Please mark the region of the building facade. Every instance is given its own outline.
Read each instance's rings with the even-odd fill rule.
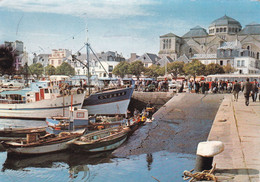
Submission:
[[[125,58],[121,55],[116,52],[110,51],[106,52],[97,53],[96,56],[94,54],[90,54],[89,57],[90,61],[89,66],[90,75],[95,76],[98,78],[111,78],[116,76],[112,74],[112,72],[116,65],[121,61],[125,61]],[[87,63],[86,58],[86,54],[82,54],[82,55],[77,56],[77,59],[81,60],[82,63],[76,61],[76,62],[70,64],[75,68],[75,70],[76,75],[87,75],[87,66],[86,68]]]
[[[14,63],[15,70],[19,70],[23,65],[24,67],[24,65],[27,60],[27,59],[24,58],[28,58],[28,54],[24,51],[24,45],[22,41],[20,41],[16,40],[15,42],[11,42],[7,41],[4,42],[5,47],[12,47],[16,55]]]
[[[213,21],[209,26],[207,30],[199,26],[189,29],[191,30],[180,37],[172,33],[160,36],[160,46],[159,57],[170,56],[174,60],[178,59],[181,55],[185,55],[189,59],[197,59],[201,60],[205,64],[213,62],[222,65],[230,64],[234,66],[235,65],[234,61],[235,57],[242,56],[237,53],[242,50],[247,50],[248,56],[256,60],[259,60],[260,48],[260,24],[255,23],[249,24],[242,28],[241,24],[236,20],[226,15]],[[236,41],[238,45],[240,50],[237,49],[238,52],[229,52],[231,50],[224,44],[234,44]],[[225,48],[225,55],[221,55],[223,51]]]
[[[59,50],[54,49],[53,48],[52,53],[49,58],[49,64],[55,67],[55,68],[59,66],[65,61],[67,61],[68,57],[71,57],[72,52],[66,49],[57,49]]]

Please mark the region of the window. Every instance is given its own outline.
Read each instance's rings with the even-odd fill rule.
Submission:
[[[223,61],[221,59],[220,64],[221,65],[223,65]]]
[[[109,72],[112,72],[113,70],[113,66],[109,65]]]
[[[51,60],[51,64],[54,64],[54,60]]]
[[[167,48],[171,49],[171,39],[169,39],[169,47]]]
[[[216,28],[216,32],[219,32],[219,28]]]
[[[239,53],[242,55],[240,56],[243,56],[243,52]]]
[[[256,60],[257,59],[259,59],[259,52],[257,52]]]
[[[60,65],[61,64],[61,60],[58,60],[58,64]]]
[[[192,48],[189,48],[189,53],[192,53]]]
[[[237,60],[237,67],[240,67],[240,60]]]
[[[220,32],[222,32],[222,28],[220,28]]]
[[[148,67],[148,63],[145,63],[145,67]]]
[[[85,116],[84,112],[77,112],[77,116],[75,117],[80,118],[84,118]]]
[[[112,78],[112,73],[109,73],[109,77]]]
[[[105,72],[103,75],[103,77],[106,77],[107,76]]]
[[[224,28],[224,32],[226,32],[226,28]]]
[[[245,66],[245,60],[242,60],[241,62],[241,66]]]
[[[231,32],[231,28],[229,26],[228,31],[229,32]]]

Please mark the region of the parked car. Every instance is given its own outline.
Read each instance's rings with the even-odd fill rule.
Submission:
[[[182,83],[181,81],[177,81],[173,80],[171,81],[170,81],[168,85],[169,89],[173,89],[180,88]]]
[[[2,83],[2,87],[24,87],[24,81],[22,80],[11,80],[7,79],[9,80],[3,80]]]

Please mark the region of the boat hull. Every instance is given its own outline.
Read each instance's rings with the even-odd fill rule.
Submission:
[[[27,155],[31,155],[42,154],[51,153],[65,150],[69,148],[69,144],[68,143],[73,141],[75,137],[71,138],[63,139],[62,141],[46,144],[39,145],[25,146],[19,146],[10,145],[10,143],[2,143],[3,145],[6,149],[9,154]]]
[[[117,115],[117,114],[121,115],[125,115],[127,112],[128,106],[130,102],[131,97],[135,88],[131,87],[129,88],[117,89],[105,91],[106,92],[96,93],[91,95],[87,98],[85,99],[82,108],[88,110],[90,115]]]
[[[69,95],[70,96],[59,97],[51,99],[47,99],[38,101],[37,102],[21,104],[0,104],[0,117],[3,118],[22,118],[41,119],[45,119],[46,117],[50,117],[59,115],[63,115],[68,116],[69,114],[69,106],[71,106],[71,96]],[[85,93],[81,93],[83,94],[79,94],[73,95],[73,107],[81,108],[85,95]]]
[[[106,151],[113,150],[119,147],[127,138],[128,134],[127,132],[123,132],[114,137],[113,139],[96,142],[87,144],[83,144],[77,145],[77,142],[74,142],[73,148],[77,150],[80,150],[88,152],[101,152]]]

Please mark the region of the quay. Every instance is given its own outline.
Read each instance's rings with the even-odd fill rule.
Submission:
[[[124,145],[112,153],[116,156],[121,157],[151,153],[164,150],[170,152],[196,155],[196,151],[198,143],[203,141],[210,140],[223,141],[225,148],[223,152],[214,157],[213,165],[216,162],[216,169],[215,174],[219,181],[244,182],[254,182],[259,181],[260,161],[260,103],[257,98],[257,102],[252,102],[251,97],[249,107],[244,104],[245,99],[241,92],[237,103],[232,100],[233,94],[211,94],[177,93],[153,115],[154,121],[145,125],[134,133],[130,140]],[[136,93],[135,97],[148,101],[151,96],[146,93]],[[153,93],[153,97],[160,94],[162,93]],[[195,162],[194,165],[189,170],[195,167]]]
[[[259,176],[260,166],[260,103],[257,98],[257,102],[252,102],[252,98],[250,96],[250,102],[249,106],[245,106],[245,98],[241,92],[237,103],[232,100],[232,95],[226,95],[218,110],[210,132],[207,140],[211,140],[223,141],[225,148],[223,152],[214,157],[213,163],[216,163],[216,176],[218,177],[218,181],[251,182],[257,182],[260,180]]]

